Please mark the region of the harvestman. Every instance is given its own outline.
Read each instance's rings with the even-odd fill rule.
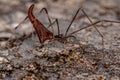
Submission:
[[[109,22],[120,23],[119,21],[115,21],[105,20],[97,21],[93,23],[92,21],[83,9],[81,8],[78,9],[72,20],[67,28],[66,32],[64,33],[66,34],[61,34],[60,31],[59,22],[58,24],[58,19],[55,19],[55,21],[51,22],[51,20],[49,16],[48,12],[46,8],[42,8],[40,12],[40,13],[44,10],[45,11],[49,21],[50,25],[49,24],[48,28],[52,26],[56,21],[58,29],[58,34],[57,35],[53,35],[53,33],[48,30],[38,19],[36,19],[32,12],[34,7],[34,4],[32,4],[29,9],[28,11],[28,15],[17,27],[16,25],[16,30],[18,28],[20,24],[24,22],[27,18],[29,18],[31,22],[33,25],[33,26],[35,29],[39,38],[41,44],[43,45],[44,41],[53,39],[64,42],[67,41],[68,36],[69,37],[75,37],[75,38],[77,37],[73,36],[73,34],[78,32],[86,28],[93,26],[97,31],[101,37],[102,39],[102,44],[104,49],[104,43],[103,36],[97,28],[96,25],[97,24],[101,22]],[[72,32],[73,33],[68,34],[68,32],[72,24],[76,18],[76,17],[80,10],[82,11],[82,12],[88,19],[91,24],[85,27],[84,27]]]

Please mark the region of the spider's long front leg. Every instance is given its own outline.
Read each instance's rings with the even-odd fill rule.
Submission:
[[[39,14],[41,14],[44,10],[47,16],[49,23],[52,24],[51,19],[50,19],[48,12],[46,8],[43,8],[40,10]],[[21,24],[28,19],[28,16],[25,17],[24,20],[22,21],[15,27],[16,30]],[[51,25],[52,26],[52,25]],[[53,28],[53,27],[52,28]]]

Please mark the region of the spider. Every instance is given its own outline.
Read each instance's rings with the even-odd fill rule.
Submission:
[[[100,20],[93,23],[92,21],[84,10],[83,8],[79,8],[75,14],[73,18],[67,28],[65,32],[65,34],[61,34],[60,31],[60,27],[58,21],[58,19],[54,19],[56,20],[52,22],[49,16],[48,12],[46,8],[42,8],[40,12],[40,13],[44,11],[45,11],[46,14],[48,18],[50,25],[49,24],[48,28],[51,27],[53,28],[52,24],[53,25],[56,21],[58,29],[58,34],[56,35],[54,35],[54,33],[50,31],[36,18],[35,17],[33,14],[33,12],[34,4],[32,4],[28,10],[28,16],[15,28],[17,29],[19,25],[23,22],[24,22],[28,17],[33,26],[39,38],[39,40],[43,47],[45,41],[48,40],[54,40],[52,39],[59,41],[63,43],[66,43],[68,38],[71,37],[75,38],[76,40],[76,37],[72,34],[74,34],[82,30],[92,26],[94,27],[101,37],[102,39],[102,45],[104,49],[104,43],[103,34],[98,30],[96,25],[101,22],[109,22],[120,23],[119,21],[104,20]],[[76,18],[76,17],[79,12],[79,11],[83,11],[82,12],[88,19],[91,24],[85,27],[79,29],[68,34],[68,32],[71,26]],[[76,41],[78,41],[77,39]]]

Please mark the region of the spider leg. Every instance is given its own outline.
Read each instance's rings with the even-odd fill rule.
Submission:
[[[87,17],[91,24],[93,24],[92,20],[90,18],[87,14],[82,8],[81,10],[85,15]],[[95,28],[102,38],[103,38],[103,36],[97,28],[97,26],[95,25],[92,26]]]
[[[27,20],[28,16],[26,16],[24,20],[19,23],[15,28],[16,29],[25,21]]]
[[[46,8],[42,8],[39,13],[41,14],[44,10],[48,18],[49,23],[51,24],[51,20],[49,16],[48,12]],[[27,21],[28,17],[27,15],[24,19],[25,20],[23,20],[14,28],[17,29],[26,19]],[[52,28],[53,28],[53,27],[52,26]]]
[[[89,27],[93,27],[91,26],[96,25],[99,23],[104,22],[111,22],[116,23],[120,23],[120,21],[116,21],[108,20],[101,20],[97,21],[85,27],[84,27],[72,32],[73,33],[68,34],[70,35],[74,34],[80,31]],[[102,43],[104,49],[104,41],[102,37]]]
[[[79,8],[76,13],[69,25],[66,31],[65,36],[67,36],[67,34],[72,24],[76,17],[80,10],[81,11],[82,11],[85,16],[87,17],[91,24],[93,24],[92,20],[91,20],[84,10],[81,8]],[[93,26],[97,31],[100,35],[102,39],[102,45],[104,41],[103,40],[103,36],[97,28],[97,27],[93,25]]]
[[[72,20],[68,26],[68,27],[65,33],[65,36],[67,36],[67,34],[72,24],[75,19],[81,8],[79,8],[74,16]]]
[[[101,36],[102,40],[102,50],[104,50],[104,37],[102,33],[97,29],[97,25],[93,25],[93,26],[99,34]],[[91,24],[93,24],[92,20],[90,18],[87,14],[83,9],[80,10],[84,13],[82,14],[86,14],[85,15],[88,19]],[[102,20],[99,22],[109,22],[120,23],[119,21],[115,21],[107,20]],[[102,25],[103,27],[103,24]]]
[[[86,17],[87,17],[91,24],[93,24],[93,22],[92,21],[87,14],[82,8],[79,8],[76,13],[71,22],[66,31],[65,36],[67,36],[67,34],[69,30],[69,29],[76,17],[79,11],[81,10]],[[103,36],[97,28],[95,24],[95,26],[93,25],[93,26],[97,31],[100,35],[102,39],[102,44],[104,44]],[[104,47],[103,46],[103,48],[104,48]]]
[[[101,36],[102,40],[102,50],[104,50],[104,38],[102,33],[98,30],[96,25],[93,25],[93,26],[99,34]],[[88,19],[91,24],[93,24],[92,20],[90,18],[87,14],[82,8],[81,10],[83,13]],[[103,25],[102,24],[102,26],[103,26]]]
[[[44,10],[48,18],[50,24],[51,24],[51,20],[49,16],[48,12],[46,8],[42,8],[39,13],[43,12],[43,10]]]
[[[60,29],[58,19],[54,19],[56,20],[52,22],[48,27],[48,28],[52,26],[50,25],[53,25],[56,21],[58,31],[58,35],[62,34],[60,33]]]
[[[50,17],[46,8],[42,8],[39,13],[40,13],[44,11],[45,11],[47,17],[50,24],[52,23]],[[54,32],[53,26],[51,24],[52,31]]]
[[[82,44],[80,44],[78,39],[73,35],[70,35],[65,38],[72,37],[73,37],[77,43],[78,43],[80,48],[82,49],[83,53],[85,52],[84,47],[83,49]]]

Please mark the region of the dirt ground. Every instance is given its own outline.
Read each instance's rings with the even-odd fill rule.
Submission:
[[[120,80],[120,23],[108,22],[103,22],[96,24],[97,28],[103,36],[104,44],[102,44],[102,39],[100,35],[94,26],[89,27],[82,30],[72,35],[77,38],[68,38],[66,43],[63,43],[58,40],[54,40],[49,42],[49,40],[44,43],[44,47],[40,47],[41,45],[34,29],[32,25],[28,19],[21,24],[17,29],[15,29],[18,24],[27,16],[27,12],[30,5],[34,3],[35,5],[34,11],[34,15],[47,27],[49,24],[49,22],[45,13],[46,12],[39,13],[41,9],[45,7],[47,9],[52,22],[57,18],[59,22],[61,34],[65,35],[64,34],[73,17],[79,8],[81,8],[85,11],[92,21],[93,23],[97,21],[107,20],[116,21],[120,22],[120,0],[0,0],[0,80]],[[74,23],[72,24],[68,33],[69,34],[79,29],[91,24],[87,17],[80,11],[75,19]],[[57,27],[55,23],[53,26],[54,30],[47,28],[57,36]]]

